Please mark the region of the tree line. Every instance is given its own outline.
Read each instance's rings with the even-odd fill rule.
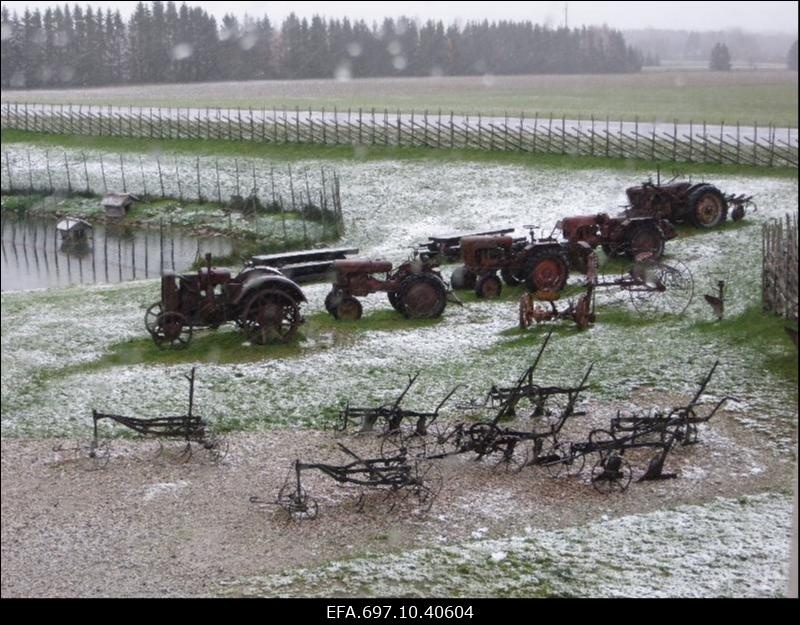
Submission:
[[[363,20],[288,17],[277,25],[267,17],[242,19],[228,14],[219,22],[200,7],[155,0],[149,4],[140,1],[127,21],[116,11],[66,5],[18,14],[2,6],[2,88],[80,87],[101,85],[228,80],[553,73],[611,73],[640,71],[643,60],[641,53],[626,44],[622,33],[604,26],[578,29],[552,28],[527,21],[469,22],[460,26],[431,20],[421,23],[406,17],[368,24]]]

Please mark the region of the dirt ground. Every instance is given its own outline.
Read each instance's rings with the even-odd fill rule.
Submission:
[[[109,464],[96,471],[89,460],[68,450],[76,441],[2,439],[2,596],[189,596],[218,594],[220,582],[258,574],[285,571],[372,552],[388,552],[473,539],[513,535],[531,527],[549,529],[578,525],[597,519],[649,512],[686,503],[702,503],[719,496],[730,497],[792,488],[793,459],[774,452],[767,438],[743,427],[730,412],[721,412],[700,429],[700,444],[676,449],[666,467],[678,473],[678,479],[636,483],[653,451],[629,456],[635,474],[627,492],[601,495],[587,481],[594,459],[590,458],[581,476],[552,478],[543,468],[528,467],[515,473],[489,459],[477,463],[467,455],[436,461],[445,483],[430,512],[422,513],[413,499],[398,503],[390,512],[390,500],[367,496],[363,511],[357,511],[357,493],[313,471],[303,475],[303,487],[320,503],[316,520],[292,521],[276,506],[251,504],[251,495],[273,501],[296,459],[344,464],[350,461],[336,445],[341,441],[361,455],[377,457],[381,441],[373,435],[356,436],[316,431],[278,431],[229,435],[227,456],[217,465],[198,449],[187,463],[179,459],[180,444],[174,443],[157,456],[158,444],[151,441],[113,439]],[[562,439],[577,440],[591,428],[601,426],[613,412],[612,405],[592,408],[593,419],[576,417],[566,425]]]

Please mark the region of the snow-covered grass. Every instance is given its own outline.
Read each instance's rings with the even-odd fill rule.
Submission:
[[[291,570],[283,573],[232,581],[220,585],[225,594],[236,596],[281,597],[308,596],[419,597],[544,597],[563,596],[604,597],[783,597],[788,587],[788,564],[792,517],[791,496],[771,493],[732,499],[718,499],[704,505],[683,506],[642,515],[633,515],[555,530],[528,528],[525,535],[470,542],[331,562],[319,568]]]

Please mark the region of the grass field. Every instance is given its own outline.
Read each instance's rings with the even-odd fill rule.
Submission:
[[[1,100],[23,102],[198,107],[283,107],[319,110],[356,108],[435,112],[439,110],[496,115],[527,113],[581,119],[609,117],[614,120],[632,120],[636,117],[649,121],[698,121],[788,126],[798,125],[798,74],[785,70],[714,72],[704,71],[665,71],[623,75],[559,76],[555,75],[363,79],[344,81],[318,80],[160,85],[155,89],[132,86],[75,90],[3,91]]]

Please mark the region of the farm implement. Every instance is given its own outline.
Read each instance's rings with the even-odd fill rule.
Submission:
[[[207,253],[205,266],[197,274],[183,274],[165,273],[161,279],[161,300],[148,308],[145,317],[145,327],[159,347],[168,346],[175,348],[185,347],[191,341],[194,328],[217,328],[225,323],[234,322],[244,331],[251,343],[261,345],[274,342],[282,343],[293,340],[303,319],[298,306],[307,300],[299,286],[276,269],[258,266],[247,266],[234,278],[228,270],[212,268],[211,255]]]
[[[553,449],[552,457],[543,463],[553,476],[557,476],[564,470],[573,475],[580,473],[585,465],[586,457],[595,453],[598,458],[591,471],[591,483],[601,493],[626,490],[632,479],[633,471],[625,456],[626,452],[637,449],[656,449],[657,453],[652,457],[639,481],[658,480],[676,478],[677,474],[664,472],[664,465],[668,455],[678,443],[683,446],[697,444],[697,428],[699,424],[709,421],[731,397],[725,397],[718,401],[706,415],[700,416],[695,412],[720,361],[717,361],[701,381],[698,391],[686,405],[675,407],[665,415],[658,411],[646,416],[635,415],[623,417],[619,415],[611,420],[609,429],[598,428],[591,431],[586,441],[575,443],[556,445]]]
[[[362,511],[367,492],[384,492],[384,501],[394,497],[390,511],[397,505],[399,496],[401,502],[413,497],[422,512],[429,511],[442,488],[443,479],[435,464],[423,459],[409,456],[404,449],[392,456],[369,459],[363,458],[339,442],[338,448],[353,460],[349,463],[338,465],[322,463],[304,463],[297,460],[274,502],[266,502],[258,497],[250,497],[251,503],[260,504],[271,503],[280,507],[293,519],[313,519],[317,517],[319,507],[317,501],[302,487],[302,473],[313,470],[319,471],[342,485],[353,485],[360,489],[357,506],[358,511]]]
[[[159,444],[158,457],[163,451],[162,441],[180,441],[186,443],[178,457],[182,462],[187,462],[193,455],[192,443],[198,445],[207,452],[211,460],[215,462],[222,460],[227,453],[227,441],[215,434],[207,421],[201,417],[193,414],[195,373],[195,368],[192,368],[191,373],[185,377],[189,382],[189,397],[188,410],[185,415],[160,417],[147,419],[104,413],[93,410],[92,414],[93,426],[93,436],[88,445],[79,446],[76,451],[88,453],[92,468],[102,468],[108,463],[110,456],[110,449],[107,441],[101,440],[98,425],[103,420],[118,424],[134,431],[144,438],[157,440]],[[55,451],[63,451],[59,448]]]
[[[350,423],[358,423],[360,433],[371,432],[380,420],[383,424],[383,434],[389,434],[399,432],[404,420],[414,421],[414,433],[419,436],[424,436],[427,432],[428,427],[435,422],[441,409],[461,385],[456,385],[443,399],[432,412],[424,412],[402,409],[401,403],[419,376],[418,373],[412,377],[410,375],[408,384],[392,404],[386,404],[376,407],[352,407],[348,402],[345,408],[340,414],[340,422],[335,429],[346,432]]]

